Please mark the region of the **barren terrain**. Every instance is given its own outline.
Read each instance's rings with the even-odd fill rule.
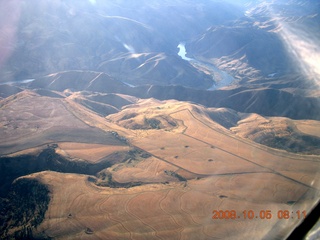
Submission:
[[[10,141],[15,143],[15,147],[6,147],[2,154],[12,153],[5,158],[14,167],[20,156],[37,156],[38,161],[42,158],[59,162],[59,168],[54,165],[47,165],[48,171],[39,170],[26,176],[21,175],[20,179],[34,179],[47,186],[50,191],[50,201],[42,222],[37,228],[31,228],[34,237],[48,236],[57,239],[101,239],[234,239],[281,238],[287,236],[280,229],[285,228],[289,231],[302,220],[294,216],[289,220],[280,220],[277,215],[278,210],[287,210],[294,213],[299,210],[309,212],[315,203],[314,199],[319,197],[320,183],[318,169],[320,158],[316,155],[303,155],[275,149],[253,142],[248,135],[241,135],[238,129],[253,129],[244,127],[254,115],[237,114],[244,119],[237,122],[238,126],[231,131],[213,120],[215,114],[220,118],[229,111],[207,109],[203,106],[173,100],[165,101],[150,99],[131,102],[119,109],[118,113],[110,114],[105,118],[69,97],[60,99],[41,96],[27,91],[5,100],[2,107],[3,143]],[[237,219],[212,219],[214,210],[236,210]],[[62,122],[68,137],[59,141],[54,138],[55,131]],[[265,119],[261,117],[262,121],[273,121],[275,132],[286,127],[281,125],[285,119],[279,118]],[[297,128],[306,133],[311,132],[307,121],[296,121]],[[273,215],[271,219],[259,219],[259,213],[270,209]],[[243,211],[254,210],[255,216],[252,220],[244,219]],[[92,131],[96,132],[94,142],[89,138]],[[259,132],[259,120],[252,126]],[[13,118],[10,114],[13,110],[20,112]],[[40,135],[42,143],[25,139],[39,139]],[[16,231],[22,228],[16,227],[8,231]],[[51,150],[46,150],[45,140]],[[76,133],[72,137],[71,130]],[[70,166],[74,166],[72,174]]]

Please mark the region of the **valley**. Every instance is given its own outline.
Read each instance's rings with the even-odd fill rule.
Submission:
[[[318,68],[316,64],[319,53],[319,3],[311,0],[239,1],[175,0],[107,1],[97,0],[41,1],[21,1],[0,2],[0,239],[127,239],[131,240],[168,239],[192,240],[223,239],[231,240],[260,239],[302,239],[319,233],[319,228],[298,236],[294,230],[310,219],[320,201],[320,98]]]
[[[234,78],[226,72],[222,71],[213,65],[209,65],[208,63],[201,62],[197,60],[187,57],[186,58],[186,54],[185,43],[181,43],[178,45],[179,51],[178,55],[182,58],[182,59],[190,62],[192,66],[206,74],[211,75],[215,82],[213,84],[208,90],[213,90],[224,87],[230,85],[231,85],[234,80]]]

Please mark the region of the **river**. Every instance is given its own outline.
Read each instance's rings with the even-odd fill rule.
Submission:
[[[228,86],[235,80],[231,75],[226,72],[221,70],[214,65],[213,64],[205,63],[203,62],[186,56],[187,53],[184,42],[180,42],[178,46],[179,50],[178,55],[184,60],[189,61],[191,65],[192,65],[199,70],[203,72],[212,76],[214,80],[214,81],[213,85],[207,90],[213,90]]]
[[[182,42],[176,47],[180,49],[179,50],[178,55],[184,60],[189,61],[193,60],[194,62],[194,59],[186,57],[186,55],[187,51],[186,53],[185,43]]]

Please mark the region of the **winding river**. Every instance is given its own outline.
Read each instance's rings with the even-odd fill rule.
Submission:
[[[179,50],[178,55],[184,60],[189,61],[191,65],[192,65],[199,70],[207,74],[209,74],[213,77],[214,81],[213,85],[207,90],[213,90],[221,88],[229,85],[235,80],[231,75],[226,72],[221,70],[215,66],[211,64],[205,63],[195,59],[187,57],[186,55],[187,53],[184,42],[180,42],[178,46]]]

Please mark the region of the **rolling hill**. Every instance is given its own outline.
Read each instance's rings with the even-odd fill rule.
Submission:
[[[204,239],[286,239],[299,224],[307,222],[320,198],[320,151],[319,30],[319,2],[310,0],[240,1],[143,0],[139,1],[118,0],[114,1],[92,0],[44,1],[0,1],[0,239],[7,239]]]
[[[318,193],[317,167],[319,163],[318,148],[319,137],[311,129],[319,125],[318,121],[294,121],[277,117],[265,118],[258,115],[240,113],[226,108],[210,108],[186,102],[173,100],[140,99],[126,95],[79,91],[74,92],[68,91],[54,92],[61,97],[51,96],[46,92],[26,90],[2,100],[1,114],[3,121],[1,148],[2,203],[11,202],[13,207],[2,208],[3,236],[32,236],[36,238],[52,238],[61,239],[80,236],[128,238],[132,236],[151,238],[189,237],[197,232],[201,239],[223,235],[233,229],[232,239],[238,236],[251,236],[270,237],[280,234],[275,228],[279,220],[254,222],[255,229],[264,229],[264,231],[246,231],[253,223],[243,219],[235,222],[237,228],[224,221],[212,220],[212,210],[234,208],[240,215],[243,204],[257,213],[267,206],[275,213],[283,208],[298,211]],[[18,204],[13,200],[14,196],[24,196],[24,188],[39,191],[39,198],[30,198],[20,210],[25,220],[19,223],[19,215],[15,215]],[[117,111],[105,113],[94,106],[110,106]],[[291,142],[281,145],[274,141],[287,142],[288,138]],[[299,223],[297,218],[288,229]],[[249,185],[253,178],[257,184]],[[20,115],[11,115],[18,110]],[[287,150],[276,150],[271,146]],[[31,217],[30,212],[38,212]]]

